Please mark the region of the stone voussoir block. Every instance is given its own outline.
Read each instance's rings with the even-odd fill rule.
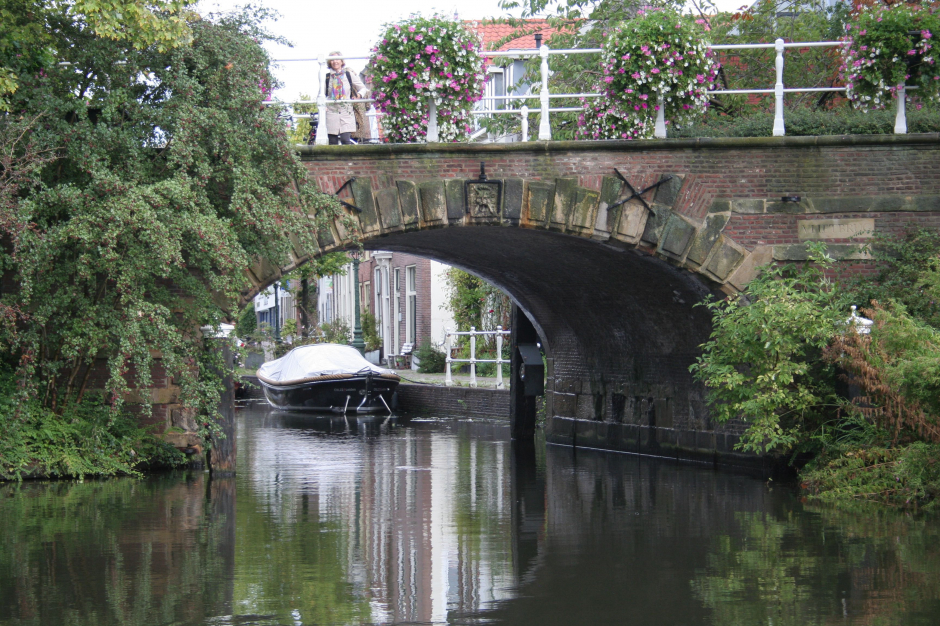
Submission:
[[[444,181],[440,180],[434,180],[417,184],[420,208],[420,217],[421,221],[431,224],[443,222],[447,213],[446,194]]]
[[[528,183],[525,187],[525,201],[523,209],[525,213],[525,218],[534,225],[547,226],[550,214],[554,207],[555,183],[551,183],[539,181],[534,181]]]
[[[676,213],[671,214],[664,228],[658,249],[659,253],[674,259],[682,261],[697,231],[697,225],[690,220]]]
[[[382,231],[389,231],[396,230],[402,226],[402,215],[400,199],[400,195],[397,188],[387,188],[378,191],[375,195],[381,227]]]
[[[748,255],[748,251],[722,234],[712,251],[699,271],[721,283],[725,283],[732,273]]]
[[[358,218],[363,233],[367,234],[371,234],[376,232],[380,229],[380,225],[371,184],[371,181],[367,178],[355,178],[350,185],[355,205],[359,208]]]
[[[708,256],[730,218],[729,213],[709,213],[706,217],[703,225],[697,232],[690,249],[686,261],[700,267]]]
[[[402,218],[402,224],[406,226],[415,225],[419,224],[419,204],[417,186],[414,182],[401,180],[396,182],[396,187],[398,192]]]

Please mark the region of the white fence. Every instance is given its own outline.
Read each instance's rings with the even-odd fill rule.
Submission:
[[[501,325],[494,331],[476,331],[472,325],[469,332],[460,332],[447,329],[445,333],[445,351],[446,357],[445,386],[453,386],[452,371],[452,363],[470,363],[470,378],[469,387],[477,387],[476,368],[476,363],[496,363],[496,388],[504,389],[502,370],[502,365],[511,361],[502,357],[503,337],[512,333],[508,330],[503,330]],[[496,337],[496,359],[476,359],[476,336],[492,336]],[[470,336],[470,359],[452,359],[453,338],[458,336]]]
[[[598,54],[603,51],[599,48],[571,49],[551,49],[545,44],[536,49],[486,52],[482,53],[487,58],[510,57],[514,58],[541,57],[539,89],[538,95],[489,96],[487,100],[504,100],[509,102],[539,100],[539,108],[530,108],[524,104],[520,108],[490,109],[477,109],[472,112],[476,115],[517,115],[521,117],[522,141],[529,141],[528,115],[536,112],[541,113],[537,137],[539,141],[551,140],[550,114],[554,113],[583,111],[582,107],[550,107],[550,99],[567,98],[599,98],[603,93],[575,93],[553,94],[549,92],[549,81],[551,74],[549,60],[552,55]],[[772,87],[761,89],[731,89],[710,91],[712,95],[735,94],[775,95],[774,136],[785,136],[784,97],[787,93],[845,92],[846,87],[786,87],[783,81],[786,50],[816,47],[841,47],[848,43],[836,41],[806,42],[787,42],[778,38],[774,43],[712,45],[711,50],[733,50],[774,49],[776,53],[775,65],[776,79]],[[325,111],[334,101],[327,100],[325,93],[325,81],[328,62],[335,59],[356,60],[369,60],[368,56],[321,56],[314,59],[282,59],[275,62],[315,62],[319,64],[317,99],[293,104],[317,104],[319,111]],[[894,132],[901,135],[907,132],[905,99],[907,91],[916,88],[900,86]],[[429,113],[430,120],[427,136],[427,142],[438,142],[437,115],[433,101]],[[663,106],[658,106],[654,136],[660,139],[667,136]],[[316,144],[323,145],[328,143],[325,115],[319,115]],[[265,101],[270,105],[291,104],[274,101]],[[363,99],[356,102],[375,103],[374,99]],[[378,115],[371,105],[369,116]],[[309,117],[309,115],[295,115],[295,117]]]

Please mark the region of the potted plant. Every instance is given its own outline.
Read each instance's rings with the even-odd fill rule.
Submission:
[[[484,66],[479,39],[461,23],[438,16],[428,18],[413,16],[403,22],[387,25],[373,51],[371,63],[376,78],[374,82],[376,106],[385,114],[382,122],[385,133],[391,141],[403,143],[424,141],[428,133],[431,105],[436,107],[439,141],[452,142],[464,140],[471,130],[470,110],[481,97],[484,81]]]
[[[717,76],[718,66],[715,55],[702,38],[703,28],[689,16],[682,16],[670,9],[649,8],[638,12],[632,20],[613,25],[606,35],[602,55],[602,80],[598,87],[604,96],[585,103],[585,111],[579,118],[579,139],[637,139],[653,137],[656,113],[663,106],[666,124],[693,120],[708,107],[708,92]]]
[[[921,100],[937,99],[940,94],[940,72],[937,66],[937,54],[932,44],[934,34],[940,32],[940,18],[927,8],[900,3],[890,6],[878,5],[859,12],[847,26],[841,71],[846,87],[846,97],[856,105],[866,108],[884,108],[890,100],[896,99],[899,91],[906,86],[905,95],[910,87],[917,87],[916,95]]]

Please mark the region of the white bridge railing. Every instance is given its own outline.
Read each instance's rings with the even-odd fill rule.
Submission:
[[[482,56],[493,59],[503,57],[518,58],[541,57],[539,94],[487,96],[486,101],[502,100],[508,103],[520,101],[524,104],[519,108],[479,108],[473,111],[473,115],[520,115],[522,130],[522,141],[529,141],[529,114],[539,112],[538,141],[551,141],[550,115],[554,113],[583,111],[582,107],[551,107],[550,100],[562,98],[599,98],[603,93],[549,93],[549,82],[551,74],[549,60],[552,55],[598,54],[603,50],[599,48],[569,49],[552,49],[544,44],[535,49],[483,52]],[[786,50],[816,47],[841,47],[848,43],[837,41],[803,42],[787,42],[778,38],[774,43],[712,45],[711,50],[724,51],[763,49],[774,49],[776,53],[775,65],[776,79],[772,87],[761,89],[731,89],[710,91],[714,95],[735,94],[774,95],[775,101],[774,136],[785,136],[784,97],[787,93],[846,92],[846,87],[786,87],[783,81]],[[368,56],[321,56],[314,59],[280,59],[275,62],[315,62],[319,65],[317,97],[315,101],[303,101],[292,103],[265,101],[267,105],[316,104],[319,112],[339,102],[326,99],[325,82],[328,62],[335,59],[356,60],[369,60]],[[907,130],[905,101],[906,92],[915,88],[901,85],[898,92],[895,128],[895,134],[905,134]],[[429,113],[428,143],[438,141],[436,109],[432,102]],[[661,139],[667,136],[663,106],[658,106],[654,136]],[[316,143],[321,146],[328,143],[325,115],[319,115]],[[524,102],[538,99],[539,108],[529,108]],[[372,105],[368,114],[373,118],[379,114]],[[362,99],[355,102],[374,104],[374,99]],[[310,114],[295,114],[294,117],[310,117]]]
[[[476,363],[496,363],[496,388],[504,389],[502,370],[502,364],[510,363],[509,359],[502,359],[503,337],[512,333],[508,330],[503,330],[502,326],[497,326],[495,331],[476,331],[475,327],[471,326],[470,331],[464,332],[454,331],[449,329],[445,330],[445,351],[446,357],[445,386],[453,386],[452,371],[452,363],[470,363],[470,378],[469,387],[477,387],[476,368]],[[496,359],[476,359],[476,336],[492,336],[495,335],[496,343]],[[470,357],[466,359],[458,359],[452,358],[453,339],[459,336],[470,336]]]

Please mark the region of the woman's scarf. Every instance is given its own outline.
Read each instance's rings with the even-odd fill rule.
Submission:
[[[338,74],[334,72],[330,74],[330,87],[331,95],[333,100],[342,100],[347,99],[343,77],[345,70],[341,70]]]

